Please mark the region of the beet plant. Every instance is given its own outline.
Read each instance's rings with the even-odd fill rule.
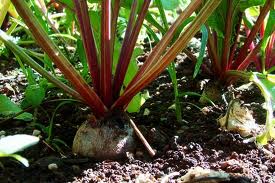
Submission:
[[[134,96],[156,78],[175,58],[184,48],[219,4],[221,0],[209,0],[204,3],[200,0],[194,0],[188,6],[179,16],[177,20],[170,26],[167,32],[155,47],[137,73],[128,85],[124,87],[123,84],[130,60],[134,50],[138,36],[151,1],[147,0],[140,1],[134,0],[131,4],[130,16],[120,52],[119,57],[117,61],[113,60],[114,50],[114,43],[116,38],[117,22],[120,8],[123,1],[117,0],[112,1],[108,0],[99,1],[101,9],[101,23],[100,46],[97,47],[95,41],[95,33],[90,22],[96,21],[89,18],[89,9],[86,0],[73,0],[73,10],[77,17],[91,77],[93,84],[88,84],[81,76],[62,52],[56,44],[47,34],[27,4],[25,0],[12,0],[13,5],[29,29],[36,41],[66,78],[72,86],[72,88],[58,80],[33,61],[1,31],[0,34],[1,39],[13,52],[21,57],[23,61],[28,64],[49,80],[77,99],[82,101],[91,108],[92,112],[87,121],[81,126],[76,134],[73,145],[73,151],[79,155],[94,157],[99,159],[114,158],[118,158],[125,155],[126,151],[131,151],[135,144],[133,137],[133,129],[145,144],[147,144],[133,122],[125,112],[127,106]],[[199,12],[194,19],[171,46],[170,43],[177,32],[177,28],[195,11]],[[116,62],[115,72],[112,74],[112,66]],[[154,151],[149,149],[151,154],[154,155]]]
[[[208,31],[208,42],[207,46],[208,54],[211,60],[211,66],[209,69],[216,78],[222,83],[229,84],[232,80],[232,75],[230,71],[245,71],[250,64],[254,62],[260,71],[265,70],[265,64],[269,70],[274,62],[274,43],[274,0],[258,1],[247,1],[233,0],[227,1],[223,0],[219,6],[209,18],[206,24]],[[250,8],[256,7],[256,5],[259,9],[259,13],[255,16],[254,21],[248,21],[246,15]],[[242,31],[246,29],[246,37],[242,37]],[[261,62],[264,68],[261,68]]]
[[[221,97],[221,92],[217,91],[221,88],[216,88],[218,85],[224,87],[240,79],[254,82],[260,89],[265,99],[266,119],[266,128],[263,134],[259,135],[257,139],[259,143],[266,144],[271,138],[275,138],[275,127],[273,111],[274,111],[275,97],[274,70],[275,68],[274,63],[275,47],[274,42],[275,20],[274,0],[258,1],[223,0],[218,7],[205,23],[208,30],[208,35],[207,52],[212,63],[203,68],[210,72],[215,80],[219,84],[207,86],[203,94],[214,100]],[[256,12],[254,17],[248,15],[250,11]],[[255,68],[253,73],[253,69],[249,68],[254,63]],[[256,6],[259,10],[255,10]],[[201,63],[197,63],[199,66]]]

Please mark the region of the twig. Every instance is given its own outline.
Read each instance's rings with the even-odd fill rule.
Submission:
[[[42,142],[50,149],[54,152],[56,152],[56,150],[52,147],[44,140]]]
[[[183,51],[190,60],[195,64],[196,64],[197,60],[196,56],[189,50],[188,50],[186,47]]]
[[[130,124],[134,130],[136,134],[139,138],[145,147],[148,151],[151,157],[155,156],[156,152],[156,151],[152,149],[152,148],[148,142],[137,127],[132,119],[127,115],[126,115],[128,119],[130,122]]]

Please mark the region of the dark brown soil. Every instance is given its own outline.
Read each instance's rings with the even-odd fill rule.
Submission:
[[[143,146],[139,141],[135,152],[127,154],[127,158],[117,161],[108,160],[102,161],[73,156],[70,149],[74,135],[78,127],[86,118],[90,111],[83,105],[76,103],[67,104],[60,108],[54,119],[54,138],[63,140],[68,146],[57,144],[61,151],[57,151],[56,147],[45,143],[46,134],[42,132],[42,138],[39,144],[20,153],[30,161],[29,169],[11,159],[0,159],[3,166],[0,170],[0,182],[101,182],[135,182],[143,174],[147,174],[148,179],[143,182],[159,182],[167,175],[171,175],[167,182],[177,182],[176,180],[186,174],[190,168],[195,167],[227,172],[231,175],[230,180],[225,182],[249,182],[270,183],[275,182],[275,143],[271,142],[263,148],[258,148],[254,142],[245,143],[240,135],[222,131],[217,124],[216,119],[225,112],[226,105],[222,102],[217,103],[217,107],[209,106],[200,104],[198,97],[185,97],[181,98],[183,121],[179,124],[176,120],[175,113],[170,107],[173,103],[173,88],[168,75],[165,71],[161,76],[148,87],[151,98],[147,100],[138,114],[129,114],[134,120],[157,153],[155,157],[150,157]],[[178,66],[179,91],[195,91],[201,94],[200,86],[203,76],[193,79],[189,61],[181,57]],[[257,122],[263,124],[265,111],[260,107],[263,100],[258,90],[255,88],[251,90],[235,91],[235,95],[250,104]],[[17,72],[14,77],[9,78],[12,72],[3,72],[4,79],[0,80],[0,91],[13,98],[14,101],[19,101],[22,97],[19,89],[14,92],[4,85],[8,84],[13,88],[25,85],[23,80],[16,80],[21,77]],[[7,123],[0,125],[1,130],[6,131],[6,135],[18,133],[25,133],[32,134],[33,130],[40,127],[28,123],[11,120]],[[54,101],[42,104],[43,111],[38,109],[37,122],[44,125],[50,123],[46,113],[51,117],[52,113],[59,103]],[[49,169],[55,163],[57,167]],[[219,176],[212,179],[218,180]],[[203,110],[198,109],[195,105]]]

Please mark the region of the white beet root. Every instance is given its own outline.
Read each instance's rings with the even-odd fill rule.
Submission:
[[[74,153],[82,156],[89,157],[101,160],[108,159],[117,159],[121,158],[126,157],[126,152],[132,152],[135,146],[134,138],[134,134],[133,130],[129,125],[128,121],[120,121],[122,120],[126,120],[122,117],[115,117],[104,121],[99,126],[93,127],[90,122],[87,121],[82,124],[78,130],[75,136],[72,149]],[[113,121],[117,119],[119,121]]]

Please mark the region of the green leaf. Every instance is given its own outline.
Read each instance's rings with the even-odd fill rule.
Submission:
[[[45,97],[45,89],[39,85],[35,84],[37,85],[29,85],[26,89],[25,94],[25,98],[28,103],[34,107],[35,107],[39,106],[44,99]]]
[[[16,134],[18,135],[7,136],[0,139],[0,153],[8,155],[13,154],[19,151],[21,151],[29,147],[38,143],[39,142],[39,138],[34,136],[22,134]]]
[[[165,10],[173,10],[177,8],[178,6],[179,8],[180,1],[178,0],[161,0],[163,7]]]
[[[73,1],[71,0],[58,0],[63,4],[64,4],[71,9],[75,8],[74,7]]]
[[[121,6],[127,9],[131,9],[131,6],[133,2],[133,0],[121,0]],[[138,7],[137,5],[138,9],[139,11],[142,5],[143,1],[143,0],[138,0]]]
[[[16,154],[13,154],[9,156],[15,159],[20,162],[27,167],[29,167],[29,163],[27,159],[21,156]]]
[[[183,21],[183,23],[178,27],[174,37],[172,41],[173,42],[175,42],[178,38],[186,26],[190,23],[195,19],[195,16],[190,16],[192,17],[189,17]]]
[[[259,6],[254,6],[252,7],[251,7],[245,10],[247,11],[244,12],[248,12],[250,16],[258,17],[260,13],[260,9]]]
[[[223,0],[215,10],[212,15],[211,15],[207,21],[207,23],[212,30],[216,31],[217,35],[217,48],[216,52],[218,53],[218,56],[221,56],[222,54],[224,39],[225,30],[225,26],[227,22],[226,15],[227,15],[228,5],[227,6],[228,1],[224,0]],[[232,20],[231,33],[230,37],[229,37],[231,41],[230,46],[233,44],[234,37],[236,36],[236,32],[235,28],[238,22],[239,16],[241,12],[240,9],[240,1],[243,1],[241,0],[233,0],[232,3]]]
[[[64,26],[68,28],[71,27],[75,19],[75,13],[71,10],[73,9],[66,8],[65,10],[66,16],[64,22]],[[73,7],[73,3],[71,0],[72,5]],[[70,32],[69,29],[68,32]]]
[[[271,123],[273,126],[272,130],[271,128],[269,132],[271,137],[274,138],[275,138],[275,127],[274,129],[275,123],[275,118],[273,118],[271,122]]]
[[[36,3],[32,1],[30,1],[30,2],[33,12],[41,25],[45,31],[49,34],[50,32],[49,26],[47,22],[42,14],[41,10],[40,9],[37,4],[38,3]]]
[[[52,74],[56,75],[55,74],[53,63],[52,61],[47,54],[44,54],[44,60],[43,58],[44,67],[46,70],[50,70],[52,73]]]
[[[212,14],[208,19],[207,22],[208,25],[218,33],[216,34],[220,37],[223,37],[224,35],[224,30],[226,17],[227,3],[227,2],[223,0],[218,7]]]
[[[194,78],[196,77],[200,69],[202,63],[206,48],[206,46],[208,38],[208,33],[207,29],[205,25],[204,24],[201,28],[202,37],[201,42],[201,46],[198,58],[196,63],[194,72],[193,77]]]
[[[223,37],[224,33],[225,26],[226,22],[226,18],[227,10],[228,10],[227,1],[223,0],[218,7],[214,12],[209,18],[208,21],[207,21],[210,27],[215,29],[217,31],[218,35]],[[233,8],[233,20],[232,31],[235,27],[236,23],[238,19],[238,16],[237,16],[240,11],[240,6],[239,8],[240,3],[238,3],[242,0],[233,0],[232,4]],[[234,32],[233,30],[232,32]]]
[[[94,35],[95,43],[97,48],[100,48],[100,43],[101,39],[100,41],[101,35],[101,19],[100,12],[98,11],[89,11],[89,15],[90,21]]]
[[[10,154],[12,155],[1,153],[0,151],[0,157],[10,157],[15,159],[20,162],[27,167],[29,166],[29,163],[27,159],[19,155],[15,154]]]
[[[263,145],[267,144],[267,143],[270,138],[268,132],[266,132],[256,137],[256,141],[261,144]]]
[[[155,19],[149,11],[146,15],[145,20],[146,18],[146,22],[147,21],[154,26],[164,35],[166,32],[164,28],[156,21],[156,17]]]
[[[271,74],[268,74],[266,79],[262,80],[261,80],[263,84],[266,88],[266,89],[269,93],[271,97],[272,105],[272,109],[275,110],[275,75]]]
[[[137,94],[137,95],[133,97],[133,98],[127,107],[127,112],[131,113],[138,112],[139,112],[140,108],[140,106],[145,102],[145,98],[144,101],[142,97],[140,94]]]
[[[155,42],[159,42],[160,40],[160,39],[157,34],[153,31],[151,27],[145,24],[143,25],[147,30],[147,34],[151,36]]]
[[[3,117],[10,117],[22,111],[22,109],[17,105],[11,101],[10,100],[9,98],[4,95],[0,95],[0,118]],[[33,119],[33,118],[32,114],[24,112],[16,117],[14,118],[20,120],[29,121]]]
[[[81,72],[81,75],[85,78],[89,75],[89,71],[87,61],[85,52],[82,40],[80,39],[77,40],[77,45],[76,52],[78,53],[79,57],[80,60],[83,68]]]
[[[254,82],[260,89],[262,94],[265,98],[266,102],[269,101],[271,101],[272,109],[274,112],[275,108],[275,75],[273,74],[267,74],[267,75],[259,73],[252,73],[252,77],[251,75],[250,80]]]
[[[143,52],[141,48],[136,48],[133,52],[133,53],[128,69],[125,77],[124,84],[126,87],[134,77],[136,74],[138,70],[138,67],[136,59],[137,57],[138,56]]]
[[[138,66],[136,60],[137,56],[141,54],[143,49],[137,48],[133,51],[133,54],[127,70],[125,78],[123,84],[125,86],[127,86],[136,74],[138,70]],[[139,111],[141,106],[145,101],[145,99],[142,94],[139,93],[132,99],[127,108],[127,111],[131,113]],[[113,66],[112,71],[114,75],[120,51],[121,47],[121,45],[116,38],[115,43],[113,59]]]
[[[270,75],[272,74],[265,75],[261,73],[251,73],[251,75],[250,80],[254,82],[259,88],[261,92],[265,99],[266,119],[266,121],[265,132],[257,137],[257,142],[263,145],[267,144],[268,140],[270,140],[275,137],[275,128],[274,130],[275,125],[274,121],[275,121],[273,113],[275,109],[274,105],[275,103],[275,75]]]
[[[200,93],[192,92],[181,92],[179,95],[179,97],[185,97],[186,95],[189,96],[196,96],[201,97],[209,103],[213,105],[213,106],[217,106],[215,104],[211,99],[204,95],[198,94]]]
[[[127,86],[134,77],[136,74],[138,70],[138,66],[136,60],[137,56],[141,54],[142,52],[143,51],[139,48],[136,48],[133,53],[132,57],[127,70],[125,78],[123,83],[125,87],[126,86]],[[134,97],[133,98],[129,104],[127,108],[127,111],[131,113],[135,112],[139,112],[140,108],[146,100],[141,93],[139,93]]]
[[[1,8],[0,15],[0,28],[6,16],[8,9],[11,4],[10,0],[1,0],[0,3],[0,10]]]
[[[270,10],[269,15],[265,29],[263,40],[262,46],[261,48],[262,52],[265,52],[266,46],[267,48],[268,41],[273,32],[274,32],[275,28],[275,10]]]
[[[240,4],[239,7],[240,5],[240,10],[243,11],[248,8],[252,7],[253,6],[263,5],[264,4],[266,0],[240,0]]]
[[[28,84],[36,84],[36,78],[35,74],[34,74],[32,69],[30,68],[32,67],[26,67],[27,77],[26,75],[28,82]]]

